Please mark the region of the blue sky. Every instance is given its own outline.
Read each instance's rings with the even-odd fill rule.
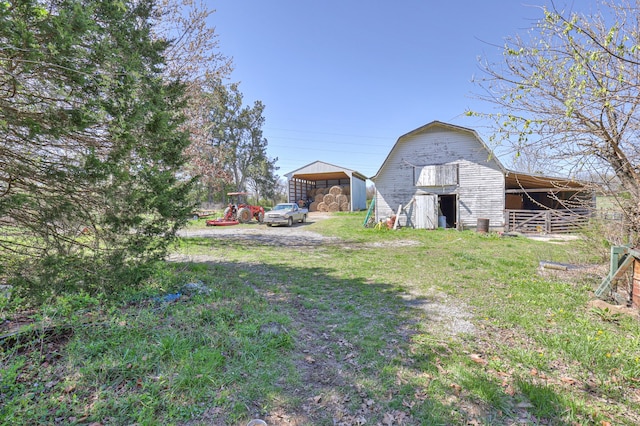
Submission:
[[[453,0],[446,1],[408,0],[207,0],[209,7],[217,11],[210,17],[219,38],[221,52],[233,58],[234,68],[230,81],[239,81],[246,106],[260,99],[265,105],[264,137],[268,140],[268,156],[277,157],[278,175],[283,175],[314,161],[318,160],[355,170],[369,177],[376,173],[399,136],[435,120],[476,129],[487,143],[490,132],[478,118],[464,116],[467,109],[491,113],[493,106],[480,103],[473,95],[481,90],[471,80],[481,74],[478,64],[478,57],[500,60],[505,38],[519,34],[524,35],[543,16],[540,6],[551,4],[549,0]],[[595,6],[595,0],[555,0],[557,8],[584,11]],[[502,156],[502,160],[508,165],[510,159]]]

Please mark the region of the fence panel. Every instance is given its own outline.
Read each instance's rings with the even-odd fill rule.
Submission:
[[[532,233],[569,233],[576,232],[588,223],[590,216],[590,211],[587,209],[575,209],[573,210],[505,210],[507,231],[513,232]]]

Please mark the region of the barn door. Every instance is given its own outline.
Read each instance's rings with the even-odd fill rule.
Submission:
[[[415,197],[416,203],[416,229],[436,229],[438,226],[438,199],[437,195],[430,194],[426,195],[418,195]]]

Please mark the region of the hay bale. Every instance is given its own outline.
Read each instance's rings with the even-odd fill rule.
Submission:
[[[348,185],[346,185],[342,187],[342,194],[349,196],[350,194],[350,186]]]
[[[327,206],[324,202],[319,202],[317,206],[318,211],[322,212],[326,212],[328,211],[328,207]]]
[[[348,202],[344,202],[339,205],[340,211],[346,212],[350,211],[350,203]]]
[[[327,207],[329,212],[335,212],[339,211],[339,204],[336,202],[331,202]]]
[[[318,196],[324,195],[326,191],[326,188],[316,188],[316,190],[315,195]]]
[[[308,209],[310,213],[311,212],[315,212],[318,211],[318,204],[320,204],[316,201],[315,201],[310,204]]]
[[[339,195],[335,197],[335,201],[339,203],[338,204],[348,203],[350,198],[343,194],[339,194]]]
[[[325,196],[324,194],[322,201],[326,204],[328,205],[336,201],[335,196],[332,194],[326,194]]]
[[[342,194],[342,188],[343,187],[335,185],[337,186],[332,186],[329,191],[329,193],[335,196]]]
[[[312,198],[315,196],[316,190],[315,188],[308,190],[307,193],[307,197]]]

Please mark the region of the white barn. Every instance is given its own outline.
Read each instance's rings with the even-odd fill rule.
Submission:
[[[573,217],[575,211],[564,208],[562,201],[574,197],[592,197],[592,193],[582,192],[582,184],[568,179],[546,177],[515,172],[506,169],[474,130],[438,121],[434,121],[399,137],[397,141],[375,176],[371,178],[376,185],[375,208],[375,220],[379,221],[400,213],[398,225],[424,229],[433,229],[440,227],[467,229],[483,226],[488,230],[547,231],[566,232],[585,220],[585,216]],[[562,220],[554,219],[556,214],[562,216]],[[567,220],[566,212],[573,216]]]

